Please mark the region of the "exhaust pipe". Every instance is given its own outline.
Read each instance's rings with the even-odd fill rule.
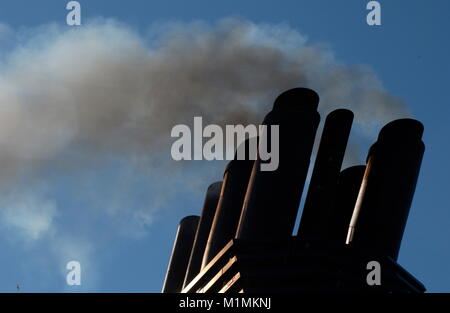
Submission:
[[[339,109],[330,113],[327,117],[324,126],[320,143],[317,154],[301,219],[298,234],[303,239],[324,239],[327,235],[333,207],[340,172],[354,116],[350,110],[343,109]]]
[[[187,216],[180,221],[175,240],[164,283],[162,291],[164,293],[177,293],[182,290],[184,279],[186,272],[192,248],[193,243],[199,220],[199,216]]]
[[[346,241],[346,238],[350,222],[361,185],[366,167],[364,164],[347,168],[340,173],[339,178],[336,195],[328,225],[327,236],[327,240],[336,242],[336,243],[344,245]]]
[[[215,182],[208,187],[204,202],[203,207],[198,226],[194,241],[184,282],[183,288],[200,272],[201,268],[203,255],[205,250],[208,238],[211,228],[219,198],[222,182]]]
[[[423,125],[418,121],[411,119],[400,119],[387,124],[381,131],[375,144],[370,148],[367,160],[367,166],[352,217],[346,243],[358,248],[371,249],[397,260],[403,234],[413,197],[425,148],[422,138],[423,132]]]
[[[320,118],[317,108],[319,101],[319,96],[312,90],[304,88],[295,88],[282,93],[275,101],[272,111],[265,118],[263,124],[268,126],[279,125],[280,136],[279,141],[279,167],[273,171],[261,171],[262,162],[259,155],[254,164],[244,203],[236,237],[240,239],[248,240],[269,238],[273,239],[288,238],[292,235],[299,204],[309,165],[313,144]],[[268,146],[271,145],[270,136],[267,136]],[[264,140],[260,139],[260,148]]]
[[[250,152],[251,145],[257,146],[257,138],[252,138],[247,140],[236,150],[235,159],[230,162],[225,169],[222,188],[218,205],[209,236],[207,246],[203,257],[202,268],[206,266],[229,241],[234,238],[236,232],[247,187],[254,162],[254,156],[250,157]],[[245,149],[244,158],[238,157],[243,148]]]

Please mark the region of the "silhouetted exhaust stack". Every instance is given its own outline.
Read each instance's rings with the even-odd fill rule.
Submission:
[[[348,234],[347,242],[356,247],[375,250],[396,260],[398,255],[403,234],[413,197],[424,151],[424,143],[422,142],[423,126],[420,122],[410,119],[400,119],[387,124],[381,131],[377,141],[370,149],[367,160],[367,166],[364,177],[364,181],[360,190]]]
[[[319,147],[303,211],[298,234],[301,238],[310,239],[326,239],[331,224],[335,222],[332,217],[332,211],[340,172],[353,120],[353,113],[345,109],[339,109],[330,113],[327,117],[325,122]]]
[[[228,164],[200,270],[199,261],[213,210],[206,201],[197,235],[202,241],[197,248],[197,241],[190,261],[196,260],[188,270],[183,293],[207,293],[328,292],[391,292],[422,293],[426,288],[396,262],[415,188],[424,151],[422,139],[423,127],[420,122],[410,119],[395,120],[381,130],[376,143],[370,149],[366,165],[353,166],[341,171],[342,164],[353,119],[352,111],[341,109],[331,112],[326,119],[323,130],[297,236],[292,235],[320,116],[317,111],[319,97],[313,90],[297,88],[285,92],[276,99],[273,109],[265,118],[263,124],[267,126],[268,136],[260,135],[257,161],[233,160]],[[196,219],[192,217],[180,225],[163,291],[175,292],[180,291],[195,230]],[[382,285],[368,284],[366,266],[375,260],[381,266]],[[279,163],[269,172],[260,167],[275,160],[263,161],[261,152],[267,150],[272,154],[278,149]],[[279,127],[279,138],[271,138],[271,128]]]
[[[193,245],[185,278],[184,285],[188,283],[200,272],[203,256],[214,217],[219,199],[222,182],[215,182],[208,187],[204,202],[204,203]]]
[[[268,148],[276,143],[270,141],[271,125],[279,125],[279,161],[278,168],[273,171],[261,171],[262,162],[259,156],[255,162],[245,198],[236,238],[245,240],[271,238],[269,239],[288,238],[292,235],[299,204],[309,165],[313,145],[320,117],[317,111],[319,97],[314,91],[304,88],[296,88],[285,92],[276,99],[272,110],[265,118],[263,124],[268,126]],[[263,143],[265,138],[260,138],[260,148]]]
[[[346,239],[350,222],[356,202],[363,178],[366,166],[362,165],[349,167],[340,173],[337,187],[336,196],[331,214],[329,226],[327,230],[327,241],[334,241],[338,244],[345,244]]]
[[[253,138],[245,141],[237,150],[235,155],[235,159],[230,162],[226,168],[224,174],[224,181],[221,192],[218,207],[214,219],[210,234],[209,233],[208,243],[204,254],[202,268],[206,266],[229,241],[234,238],[237,228],[245,195],[253,166],[255,156],[250,156],[251,145],[257,146],[257,138]],[[240,149],[245,149],[245,153],[243,153],[242,157],[238,157],[240,152],[244,151]]]
[[[193,244],[199,220],[199,216],[187,216],[180,221],[174,243],[171,256],[166,274],[164,285],[162,291],[164,293],[179,293],[182,289],[184,280]]]

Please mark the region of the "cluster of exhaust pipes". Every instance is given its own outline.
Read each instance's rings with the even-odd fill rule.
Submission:
[[[279,168],[274,171],[260,171],[259,160],[232,160],[226,168],[222,182],[215,182],[208,187],[201,216],[188,216],[180,221],[162,292],[180,292],[220,251],[232,239],[251,241],[273,241],[286,239],[292,236],[303,189],[307,176],[311,155],[320,118],[318,111],[319,96],[313,91],[305,88],[295,88],[282,93],[276,100],[272,110],[264,119],[263,125],[279,125],[280,132],[279,145]],[[366,165],[353,166],[341,171],[342,164],[353,120],[353,112],[339,108],[328,115],[324,124],[322,135],[308,189],[297,235],[299,239],[354,247],[360,249],[366,249],[397,260],[404,229],[415,189],[425,145],[422,141],[423,125],[414,119],[400,119],[389,123],[382,128],[377,140],[369,150]]]

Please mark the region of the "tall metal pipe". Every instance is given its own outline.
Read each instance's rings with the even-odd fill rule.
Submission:
[[[208,187],[205,198],[202,211],[199,222],[194,241],[184,282],[183,287],[187,285],[201,270],[202,261],[208,238],[211,228],[219,198],[222,185],[221,181],[212,184]]]
[[[333,207],[328,224],[327,235],[327,240],[336,242],[343,245],[345,244],[347,234],[353,212],[364,175],[366,166],[364,164],[347,168],[340,173],[338,183],[335,201],[334,200]]]
[[[333,208],[333,202],[335,198],[338,180],[354,116],[350,110],[343,109],[339,109],[330,113],[325,120],[321,139],[317,154],[301,219],[298,234],[300,238],[315,239],[324,239],[328,231],[329,223]]]
[[[236,151],[235,158],[227,166],[224,173],[222,189],[220,193],[219,201],[212,225],[204,255],[203,256],[202,268],[206,266],[229,241],[234,238],[238,224],[244,199],[254,162],[254,156],[250,158],[250,145],[253,144],[257,145],[257,138],[247,139]],[[245,148],[244,159],[240,160],[238,157],[238,152],[241,148]]]
[[[425,146],[421,139],[423,134],[423,125],[418,121],[411,119],[400,119],[387,124],[381,131],[376,142],[371,148],[368,155],[367,166],[350,225],[347,238],[347,243],[360,248],[371,249],[381,254],[389,256],[395,260],[397,259],[404,230],[415,190]]]
[[[265,162],[261,160],[261,152],[254,164],[244,203],[236,237],[245,240],[250,239],[267,238],[271,239],[286,238],[292,235],[299,204],[307,173],[315,137],[320,118],[317,109],[320,97],[312,90],[304,88],[295,88],[282,93],[275,101],[272,111],[265,118],[263,124],[268,126],[267,138],[260,137],[260,148],[267,144],[270,148],[275,148],[278,143],[279,164],[277,169],[272,171],[263,171],[261,167]],[[278,142],[275,142],[276,138],[271,139],[271,129],[274,125],[279,125],[279,135]]]
[[[164,293],[175,293],[180,292],[183,286],[184,279],[188,264],[200,216],[187,216],[180,221],[171,255],[162,291]]]

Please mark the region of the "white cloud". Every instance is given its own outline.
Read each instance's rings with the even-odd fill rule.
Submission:
[[[44,236],[53,230],[53,221],[57,211],[56,205],[54,201],[35,191],[30,191],[22,190],[3,195],[3,199],[0,200],[0,222],[12,233],[16,230],[23,239],[30,241],[41,239]]]

